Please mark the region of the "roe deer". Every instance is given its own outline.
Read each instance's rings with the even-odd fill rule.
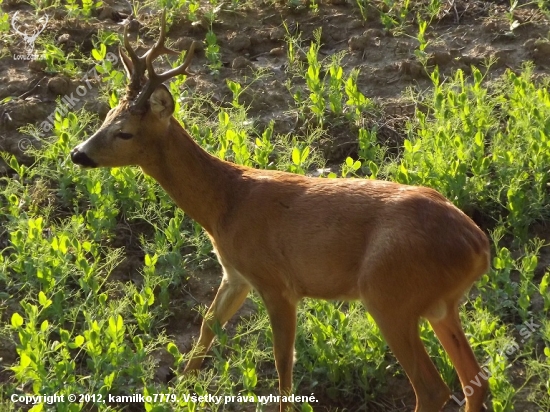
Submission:
[[[152,48],[141,57],[132,49],[125,29],[124,42],[128,55],[119,50],[130,81],[126,97],[110,112],[97,132],[71,151],[73,162],[86,167],[107,167],[136,165],[159,182],[179,207],[207,231],[223,270],[221,285],[202,324],[195,355],[186,366],[184,373],[199,369],[214,337],[213,324],[224,325],[240,307],[251,289],[256,290],[265,304],[272,327],[275,359],[281,394],[291,394],[297,305],[302,297],[345,300],[360,299],[376,321],[383,336],[410,379],[416,395],[416,412],[439,412],[450,398],[450,391],[435,368],[419,337],[419,321],[422,316],[428,320],[455,367],[463,387],[475,379],[481,370],[461,326],[458,309],[459,301],[477,279],[488,270],[490,254],[488,239],[472,220],[435,190],[367,179],[323,179],[239,166],[216,158],[202,149],[173,117],[174,100],[163,82],[176,75],[186,73],[193,54],[192,45],[182,66],[161,74],[155,72],[153,62],[159,55],[174,52],[164,46],[165,30],[163,16],[160,37]],[[466,412],[483,411],[488,384],[482,379],[479,387],[466,400]],[[292,410],[292,404],[281,402],[280,411]]]

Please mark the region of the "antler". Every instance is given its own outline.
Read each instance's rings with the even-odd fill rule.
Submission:
[[[124,46],[126,49],[133,66],[130,82],[130,90],[139,94],[132,104],[132,109],[137,110],[142,109],[154,90],[162,83],[171,78],[180,74],[184,74],[189,75],[187,69],[190,64],[194,54],[195,42],[192,43],[186,55],[184,62],[179,66],[161,74],[157,74],[154,69],[153,63],[156,58],[164,54],[171,54],[178,55],[178,52],[168,48],[164,45],[166,28],[166,20],[165,22],[166,11],[164,10],[161,19],[161,29],[159,38],[153,47],[140,57],[136,53],[130,44],[126,25],[124,29]],[[148,79],[143,89],[141,89],[143,80],[145,73],[147,69]],[[121,54],[128,59],[121,50]]]
[[[39,30],[38,28],[36,34],[33,35],[34,40],[43,32],[47,25],[49,20],[49,17],[46,13],[44,16],[39,19],[39,21],[43,19],[45,16],[45,21],[43,25]]]
[[[17,22],[17,16],[19,12],[20,11],[16,11],[12,17],[11,23],[13,28],[15,32],[24,38],[25,42],[28,40],[26,39],[32,37],[30,36],[26,33],[18,29],[16,22]]]

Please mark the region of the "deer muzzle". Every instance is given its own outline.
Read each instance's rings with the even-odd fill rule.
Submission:
[[[81,151],[79,148],[80,147],[76,147],[71,151],[70,156],[72,161],[76,164],[84,167],[93,168],[98,166],[98,164],[89,157],[86,153]]]

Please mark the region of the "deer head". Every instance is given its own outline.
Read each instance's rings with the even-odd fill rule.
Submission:
[[[155,157],[158,150],[158,141],[167,135],[172,121],[177,122],[172,117],[175,105],[173,98],[168,89],[163,82],[177,75],[188,74],[187,69],[194,54],[195,43],[191,44],[183,64],[177,67],[160,74],[155,71],[153,63],[156,58],[164,54],[180,54],[165,46],[165,11],[161,19],[161,30],[159,38],[153,47],[141,56],[130,46],[126,25],[124,32],[124,44],[127,54],[120,48],[119,53],[129,80],[129,84],[125,96],[117,107],[111,109],[98,131],[71,151],[71,158],[75,163],[85,167],[114,167],[132,165],[147,166],[148,162],[158,161]]]

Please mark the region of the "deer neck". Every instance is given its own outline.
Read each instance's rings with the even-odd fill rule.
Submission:
[[[230,201],[233,184],[240,174],[239,168],[209,154],[196,143],[176,120],[172,118],[168,133],[160,139],[162,143],[153,161],[146,166],[141,166],[144,172],[156,180],[183,211],[196,221],[209,233],[214,235],[217,226],[220,222],[224,212],[228,210],[228,202]]]

